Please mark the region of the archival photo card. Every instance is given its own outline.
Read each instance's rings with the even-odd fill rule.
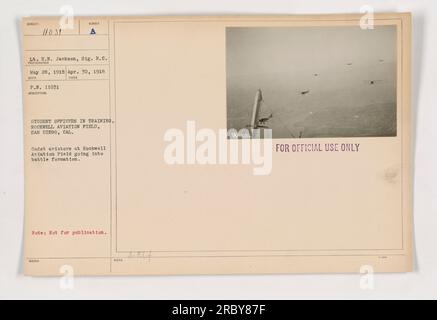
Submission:
[[[355,26],[310,27],[227,27],[226,32],[227,111],[227,129],[271,129],[273,138],[373,137],[392,137],[397,135],[396,69],[397,71],[396,25],[384,25],[376,26],[372,29],[365,29]]]
[[[324,273],[405,272],[413,271],[411,124],[411,15],[407,13],[375,14],[367,29],[361,27],[362,15],[331,15],[107,17],[75,17],[73,29],[59,29],[60,17],[25,17],[22,22],[25,183],[24,274],[32,276],[62,275],[66,267],[76,275],[180,275]]]

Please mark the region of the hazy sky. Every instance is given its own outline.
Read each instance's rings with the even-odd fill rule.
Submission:
[[[244,75],[283,72],[294,72],[308,69],[320,71],[350,62],[363,66],[370,64],[377,59],[384,59],[386,63],[394,62],[396,58],[396,26],[377,26],[372,30],[363,30],[358,27],[347,27],[255,27],[227,28],[227,67],[228,77]]]

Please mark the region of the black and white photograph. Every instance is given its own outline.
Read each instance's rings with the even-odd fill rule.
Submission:
[[[226,32],[227,112],[227,129],[271,129],[273,138],[373,137],[392,137],[397,135],[396,66],[396,26],[376,26],[372,29],[363,29],[358,26],[339,26],[337,27],[228,27]]]

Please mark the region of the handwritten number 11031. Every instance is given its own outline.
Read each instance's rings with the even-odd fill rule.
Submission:
[[[59,28],[59,29],[44,28],[42,34],[44,36],[51,36],[51,35],[55,36],[57,35],[61,35],[62,31],[63,30]]]

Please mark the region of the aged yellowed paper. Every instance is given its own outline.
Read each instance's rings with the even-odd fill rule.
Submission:
[[[25,153],[25,274],[30,275],[58,275],[70,269],[77,275],[308,273],[359,272],[371,270],[378,272],[406,272],[412,270],[412,255],[410,74],[411,14],[376,14],[370,23],[358,15],[175,17],[32,17],[22,19]]]

